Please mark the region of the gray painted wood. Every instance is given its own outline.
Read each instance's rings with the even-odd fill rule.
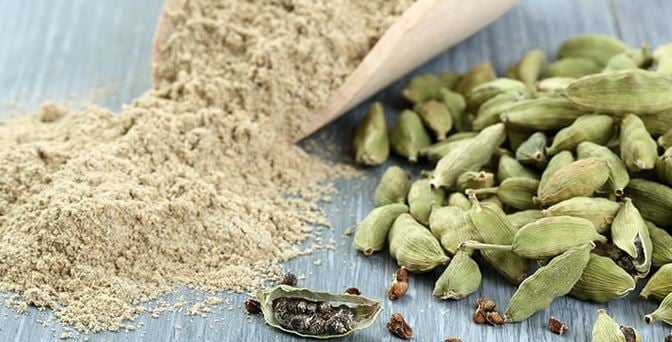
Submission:
[[[47,99],[60,99],[76,105],[86,102],[93,102],[116,110],[150,87],[150,48],[152,32],[161,6],[161,0],[88,1],[84,0],[0,0],[0,118],[29,109]],[[453,70],[461,71],[478,62],[491,59],[501,73],[525,51],[537,47],[551,55],[564,39],[581,32],[599,32],[620,36],[634,47],[648,40],[653,46],[672,40],[672,2],[664,0],[629,1],[625,0],[528,0],[481,32],[416,70],[413,74],[430,71]],[[430,294],[436,274],[414,276],[407,296],[396,302],[384,301],[385,312],[370,329],[342,340],[347,341],[395,341],[385,330],[385,322],[392,311],[402,312],[413,327],[417,341],[441,341],[448,336],[459,336],[466,341],[588,341],[597,309],[604,306],[618,321],[637,327],[647,341],[661,341],[670,328],[661,324],[646,327],[641,316],[655,308],[655,303],[640,302],[635,295],[604,305],[585,303],[569,298],[557,299],[549,309],[522,323],[499,327],[477,326],[470,322],[473,299],[480,296],[492,298],[503,306],[514,290],[485,265],[483,284],[480,291],[465,300],[456,302],[437,301]],[[323,237],[336,241],[337,249],[298,258],[287,263],[284,268],[306,276],[301,285],[331,291],[341,291],[350,286],[360,287],[366,295],[382,298],[396,265],[385,252],[365,259],[350,249],[351,240],[343,235],[346,228],[355,226],[372,208],[372,193],[383,167],[369,169],[364,177],[338,182],[339,192],[330,203],[324,203],[334,229],[323,231]],[[302,340],[272,330],[258,317],[246,317],[240,307],[246,295],[219,293],[227,302],[218,306],[205,318],[185,315],[186,307],[174,313],[166,313],[156,320],[144,314],[133,324],[137,329],[127,332],[73,335],[90,341],[168,341],[179,340],[202,341],[297,341]],[[50,312],[31,309],[21,316],[0,307],[0,341],[45,341],[58,339],[64,328],[58,325]],[[324,144],[334,144],[341,153],[335,159],[347,161],[350,134],[366,107],[367,102],[310,138]],[[388,120],[392,121],[405,104],[398,94],[407,77],[374,96],[373,100],[381,100],[387,108]],[[545,330],[546,320],[551,314],[566,320],[571,328],[568,336],[558,337]],[[181,288],[166,299],[196,301],[212,295]],[[404,164],[394,157],[390,164]]]

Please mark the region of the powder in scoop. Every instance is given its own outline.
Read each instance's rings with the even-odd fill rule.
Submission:
[[[55,104],[44,105],[37,114],[10,120],[0,130],[0,290],[16,290],[27,304],[53,309],[60,321],[82,330],[117,330],[144,310],[142,301],[168,291],[180,283],[204,289],[244,291],[260,287],[266,279],[277,275],[279,263],[301,253],[297,245],[311,235],[311,225],[328,223],[316,201],[331,188],[326,179],[348,173],[348,168],[332,165],[287,144],[314,111],[356,66],[382,33],[413,0],[326,0],[298,1],[282,0],[230,1],[196,0],[174,15],[175,30],[162,47],[166,59],[155,69],[158,85],[116,114],[94,106],[75,113]]]

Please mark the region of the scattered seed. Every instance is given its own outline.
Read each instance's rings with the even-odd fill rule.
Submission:
[[[298,284],[298,278],[293,273],[289,272],[286,272],[281,279],[278,284],[281,285],[288,285],[294,287]]]
[[[548,326],[549,330],[555,334],[559,335],[563,335],[564,333],[568,331],[569,327],[567,325],[556,318],[552,316],[551,315],[548,322]]]
[[[407,291],[409,286],[408,282],[393,281],[389,286],[387,295],[390,300],[396,300],[402,297],[406,294]]]
[[[461,339],[457,337],[450,337],[452,338],[447,338],[442,342],[462,342],[462,339]]]
[[[361,291],[358,288],[354,287],[350,287],[345,290],[345,293],[353,295],[361,295]]]
[[[408,324],[400,313],[396,312],[391,315],[391,319],[387,324],[387,329],[393,334],[403,339],[410,339],[413,333],[412,329]]]
[[[503,325],[505,322],[503,317],[499,312],[495,311],[490,311],[492,312],[486,312],[485,315],[486,322],[494,326],[499,325]]]
[[[254,299],[250,298],[248,298],[244,303],[245,310],[248,315],[256,315],[261,313],[262,311],[260,302]]]
[[[484,298],[478,298],[476,301],[476,305],[481,308],[485,311],[492,311],[494,310],[496,306],[496,302],[492,300]]]
[[[485,315],[486,313],[482,308],[478,307],[474,312],[472,315],[472,321],[477,324],[484,324],[486,323],[486,319]]]

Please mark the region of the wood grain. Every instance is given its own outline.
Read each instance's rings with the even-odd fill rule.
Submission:
[[[46,99],[61,98],[75,105],[84,100],[117,109],[151,86],[150,54],[153,30],[162,5],[160,0],[89,1],[85,0],[0,0],[0,118],[33,106]],[[563,39],[582,32],[600,32],[620,36],[634,47],[647,40],[653,45],[672,41],[672,2],[664,0],[528,0],[487,28],[411,73],[451,70],[465,71],[470,65],[486,60],[492,60],[500,73],[527,50],[538,47],[551,56]],[[465,341],[588,341],[597,308],[605,307],[618,321],[637,327],[646,341],[661,341],[671,328],[660,324],[645,326],[642,316],[655,308],[655,303],[641,302],[633,296],[604,305],[585,303],[569,298],[559,299],[547,310],[522,323],[496,328],[473,325],[469,319],[472,301],[479,296],[490,297],[504,306],[514,290],[486,267],[484,283],[480,291],[461,302],[439,301],[430,296],[435,274],[412,277],[410,295],[397,302],[384,301],[385,312],[370,329],[341,341],[398,341],[385,331],[385,321],[393,311],[402,312],[413,327],[418,341],[440,341],[447,336],[459,336]],[[337,184],[340,191],[330,203],[324,203],[334,228],[323,232],[325,239],[334,239],[338,248],[289,261],[284,268],[306,276],[302,285],[325,290],[341,291],[350,286],[359,287],[366,295],[382,298],[396,264],[384,253],[367,259],[356,254],[350,247],[351,240],[343,235],[345,229],[356,225],[372,208],[372,193],[385,166],[367,170],[366,176]],[[305,341],[270,329],[257,317],[246,317],[240,308],[245,294],[218,294],[233,304],[219,304],[207,318],[187,316],[185,308],[175,313],[166,313],[156,320],[144,314],[133,324],[137,329],[127,332],[74,335],[94,341]],[[410,75],[374,96],[313,136],[303,145],[307,148],[331,155],[337,160],[348,161],[350,134],[371,101],[378,100],[384,103],[390,123],[405,105],[398,93]],[[17,315],[3,306],[0,310],[0,341],[56,341],[63,331],[50,312],[31,309],[26,314]],[[550,314],[569,322],[569,334],[562,337],[554,336],[544,328]],[[181,288],[166,298],[173,301],[183,299],[194,302],[212,295]],[[395,158],[388,164],[404,164]],[[420,164],[414,172],[430,166]],[[321,260],[320,267],[312,263]]]

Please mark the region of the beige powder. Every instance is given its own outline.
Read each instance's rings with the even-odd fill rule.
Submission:
[[[0,129],[0,289],[21,293],[23,303],[53,309],[60,321],[83,330],[117,330],[145,310],[141,303],[182,283],[212,290],[253,290],[278,273],[278,264],[303,252],[296,245],[311,235],[312,224],[328,224],[316,201],[332,189],[324,180],[348,173],[348,168],[327,163],[285,143],[298,132],[311,114],[359,62],[384,30],[413,0],[280,0],[230,1],[190,0],[183,12],[173,13],[177,28],[163,48],[168,59],[154,71],[161,80],[156,87],[116,114],[95,106],[76,113],[54,104],[45,105],[37,114],[8,121]]]

